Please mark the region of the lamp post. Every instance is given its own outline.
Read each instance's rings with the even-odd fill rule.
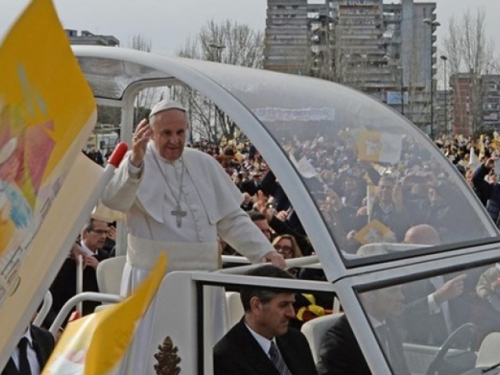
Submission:
[[[222,50],[226,48],[225,44],[212,42],[208,45],[212,50],[212,56],[214,57],[212,61],[221,62],[222,58]]]
[[[402,66],[398,66],[397,69],[399,73],[400,79],[400,97],[401,113],[404,117],[405,113],[405,110],[404,105],[405,107],[404,96],[404,83],[403,72],[403,68]]]
[[[423,20],[423,23],[429,26],[430,32],[430,138],[433,139],[434,137],[434,80],[433,59],[433,36],[434,28],[442,25],[437,21],[427,18]]]
[[[444,120],[445,126],[445,134],[447,137],[448,133],[448,118],[447,97],[447,60],[448,60],[447,56],[443,55],[440,57],[442,61],[443,59],[444,65],[444,89],[445,87],[444,94],[444,112],[445,122]]]

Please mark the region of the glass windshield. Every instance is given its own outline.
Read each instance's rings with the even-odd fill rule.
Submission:
[[[265,126],[295,166],[313,198],[345,259],[395,253],[424,246],[449,245],[496,236],[497,232],[463,177],[430,140],[404,118],[385,105],[359,92],[327,81],[296,76],[190,61],[185,61],[222,85],[246,105]],[[422,224],[430,226],[437,232],[434,237],[407,236],[408,230]],[[284,186],[286,192],[294,187]]]
[[[462,374],[476,367],[487,367],[500,361],[498,350],[500,346],[500,272],[500,263],[474,268],[459,272],[439,275],[428,278],[361,293],[359,298],[378,341],[395,374],[423,373],[432,374]]]
[[[132,83],[140,79],[164,78],[168,76],[165,73],[157,71],[146,66],[128,62],[112,59],[92,57],[77,57],[78,62],[92,89],[95,97],[114,99],[118,99],[122,98],[124,90]]]

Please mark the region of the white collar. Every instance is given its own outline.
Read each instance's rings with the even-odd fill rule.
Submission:
[[[97,249],[95,252],[93,251],[88,247],[86,245],[83,239],[82,241],[81,239],[80,244],[82,248],[85,253],[85,255],[90,255],[88,256],[96,255],[97,253]]]
[[[269,356],[269,351],[271,347],[271,342],[274,342],[276,345],[275,337],[271,340],[268,339],[259,334],[250,328],[248,324],[245,322],[246,327],[250,332],[254,338],[261,347],[265,353],[265,354]]]
[[[368,314],[368,317],[371,324],[373,328],[374,329],[375,329],[385,324],[387,322],[383,321],[380,321],[374,317]]]
[[[30,327],[28,327],[26,331],[22,337],[21,338],[27,337],[30,347],[33,348],[33,339],[31,333]]]

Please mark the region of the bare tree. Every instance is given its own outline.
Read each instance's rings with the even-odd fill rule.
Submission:
[[[492,40],[487,38],[486,31],[486,11],[482,8],[477,8],[474,14],[470,8],[457,20],[454,16],[450,19],[449,34],[445,40],[444,45],[448,58],[451,76],[460,72],[465,72],[469,74],[470,83],[469,96],[469,126],[472,134],[481,127],[481,113],[482,109],[481,96],[481,84],[480,79],[482,75],[489,74],[496,69],[494,58],[494,44]]]
[[[149,111],[163,96],[161,90],[154,88],[148,88],[140,91],[136,97],[134,113],[134,124],[138,124],[140,120],[148,115]],[[128,46],[133,49],[140,51],[151,52],[152,48],[152,44],[151,39],[146,37],[141,34],[135,34],[131,39]]]
[[[188,58],[220,62],[227,64],[258,68],[262,68],[263,60],[264,39],[262,32],[255,32],[246,25],[243,25],[227,20],[218,24],[212,20],[202,27],[194,37],[188,39],[183,47],[177,51],[177,56]],[[176,88],[173,94],[175,98],[187,106],[190,119],[194,133],[203,138],[217,142],[223,137],[229,140],[234,138],[238,127],[223,111],[190,88]]]

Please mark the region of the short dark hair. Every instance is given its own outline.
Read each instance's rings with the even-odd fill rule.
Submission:
[[[273,288],[263,288],[249,285],[240,287],[240,298],[245,312],[250,311],[250,301],[253,297],[257,297],[262,303],[267,303],[273,299],[277,294],[284,293],[294,293],[285,289]],[[269,277],[287,279],[296,279],[290,273],[273,265],[263,265],[246,272],[245,275],[252,276]]]
[[[257,211],[249,211],[248,214],[249,215],[252,222],[264,220],[267,220],[265,215]]]
[[[95,219],[91,218],[86,222],[86,223],[83,229],[85,233],[86,231],[87,233],[93,230],[94,228],[93,224],[94,224]]]

